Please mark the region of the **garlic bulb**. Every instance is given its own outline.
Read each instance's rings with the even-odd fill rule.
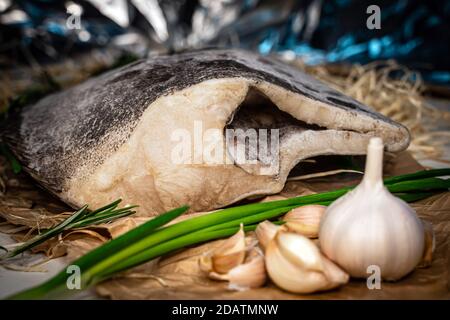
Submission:
[[[306,205],[291,210],[284,216],[282,220],[286,222],[286,227],[291,231],[295,232],[305,236],[309,238],[317,238],[318,236],[320,221],[326,209],[326,206],[318,205]]]
[[[276,285],[285,290],[295,293],[309,293],[331,289],[348,282],[349,276],[337,266],[323,255],[312,241],[301,235],[281,230],[269,244],[265,253],[266,269],[271,279]]]
[[[426,221],[422,221],[424,227],[425,233],[425,237],[424,250],[421,262],[420,261],[419,267],[425,268],[430,266],[432,262],[433,254],[435,249],[436,243],[435,236],[432,224],[431,223]]]
[[[415,212],[407,203],[391,194],[383,185],[382,175],[383,144],[381,138],[373,138],[369,141],[365,174],[361,183],[353,190],[337,200],[328,207],[321,222],[319,233],[320,246],[323,252],[352,276],[360,278],[368,277],[367,268],[372,265],[379,266],[382,278],[386,280],[398,280],[413,270],[421,260],[424,249],[424,227]]]

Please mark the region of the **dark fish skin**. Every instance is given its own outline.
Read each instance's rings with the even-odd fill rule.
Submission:
[[[72,176],[78,166],[83,165],[88,158],[90,150],[102,143],[103,139],[114,132],[121,131],[117,140],[95,160],[98,166],[127,140],[144,112],[153,101],[160,97],[210,79],[238,77],[268,82],[308,97],[347,111],[366,114],[373,118],[398,126],[395,122],[371,111],[365,106],[357,101],[336,91],[289,65],[245,51],[229,50],[205,50],[141,60],[91,79],[67,90],[46,97],[35,104],[24,108],[11,122],[2,137],[22,163],[27,171],[48,189],[56,193],[60,192],[64,181]]]

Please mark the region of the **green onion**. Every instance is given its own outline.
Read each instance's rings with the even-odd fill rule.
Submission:
[[[206,232],[235,227],[239,227],[240,224],[249,225],[254,223],[258,223],[265,220],[269,220],[280,216],[297,207],[298,206],[292,206],[288,207],[284,207],[270,210],[259,213],[249,216],[232,220],[231,221],[215,225],[202,229],[201,232]]]
[[[447,190],[450,188],[450,179],[428,178],[423,178],[425,179],[420,179],[412,181],[404,181],[391,184],[387,186],[390,192],[395,193],[413,192],[424,191]]]
[[[428,192],[429,193],[404,193],[400,194],[396,193],[394,195],[398,197],[407,202],[415,202],[420,200],[425,199],[435,194],[436,193],[432,193]]]
[[[424,170],[409,174],[406,174],[392,177],[384,179],[384,184],[386,185],[395,183],[399,182],[408,181],[426,178],[430,178],[439,176],[441,177],[450,175],[450,168],[446,168],[442,169],[438,169]]]

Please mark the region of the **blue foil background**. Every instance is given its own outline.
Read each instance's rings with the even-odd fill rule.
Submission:
[[[171,1],[143,0],[114,0],[108,1],[0,0],[0,63],[30,63],[30,59],[43,63],[61,59],[73,53],[97,47],[117,46],[115,39],[138,33],[141,37],[130,38],[126,50],[134,50],[140,56],[157,52],[171,52],[207,46],[240,47],[258,51],[263,54],[278,52],[299,56],[308,64],[351,62],[366,63],[377,60],[393,59],[413,69],[418,70],[427,82],[446,85],[450,85],[450,1],[436,1],[403,0],[397,1],[333,0],[281,1],[265,0],[175,0]],[[381,8],[381,30],[371,30],[366,27],[367,7],[374,4]],[[67,26],[67,20],[73,13],[74,8],[81,11],[79,28],[73,30]],[[135,41],[138,46],[129,47],[130,41]]]

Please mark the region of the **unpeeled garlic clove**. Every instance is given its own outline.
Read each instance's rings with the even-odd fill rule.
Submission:
[[[242,224],[240,230],[234,235],[222,243],[222,245],[209,254],[200,258],[199,265],[201,270],[208,274],[209,278],[216,280],[229,281],[229,289],[238,290],[244,290],[250,288],[255,288],[261,286],[265,283],[267,277],[265,269],[264,257],[258,248],[251,242],[247,244]]]
[[[282,289],[295,293],[309,293],[331,289],[348,282],[349,276],[337,266],[323,255],[312,241],[301,235],[290,232],[281,231],[276,234],[274,239],[268,244],[265,256],[266,268],[269,275],[273,282]]]
[[[325,256],[326,255],[321,254],[323,264],[324,268],[324,271],[329,282],[329,286],[324,288],[321,290],[325,290],[332,289],[348,282],[350,277],[347,273],[340,268],[334,263]]]
[[[291,231],[305,236],[309,238],[317,238],[321,219],[327,207],[320,205],[307,205],[290,210],[282,219],[282,220],[286,222],[286,227]]]
[[[213,268],[212,265],[211,256],[207,255],[203,255],[205,256],[201,256],[199,260],[199,264],[200,270],[206,273],[208,273],[212,272]]]
[[[232,269],[244,262],[246,254],[246,248],[245,233],[241,224],[240,230],[235,234],[231,237],[224,241],[221,246],[220,246],[211,253],[207,255],[200,258],[199,265],[201,269],[206,272],[215,272],[221,274],[225,274]]]
[[[432,224],[430,222],[424,221],[422,219],[423,227],[424,225],[425,239],[424,250],[422,258],[422,260],[418,266],[418,267],[423,268],[431,266],[434,251],[435,249],[435,236]]]
[[[258,242],[262,250],[266,250],[268,244],[275,236],[281,227],[281,226],[275,224],[267,220],[258,224],[257,228],[255,229],[255,233],[258,240]]]
[[[217,280],[229,281],[229,288],[233,290],[238,290],[238,291],[261,287],[265,284],[267,277],[263,255],[255,248],[253,248],[248,255],[244,263],[232,269],[226,274],[219,274],[215,272],[211,272],[209,275],[210,278]]]

